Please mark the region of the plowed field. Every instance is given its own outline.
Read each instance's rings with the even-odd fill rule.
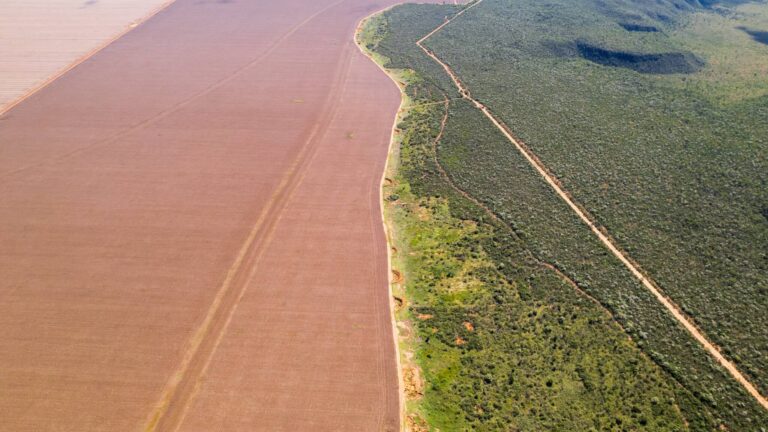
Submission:
[[[179,0],[0,116],[0,348],[0,431],[247,431],[398,430],[398,384],[387,291],[387,257],[379,206],[379,185],[399,96],[396,86],[354,46],[353,33],[359,19],[394,2],[366,0],[205,1]]]

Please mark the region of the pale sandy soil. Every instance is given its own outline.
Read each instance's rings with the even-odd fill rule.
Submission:
[[[23,96],[63,71],[80,59],[136,25],[170,0],[0,0],[0,112]]]

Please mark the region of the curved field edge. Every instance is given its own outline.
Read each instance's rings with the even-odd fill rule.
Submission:
[[[443,100],[452,96],[406,67],[401,69],[379,50],[380,44],[393,35],[388,27],[389,15],[415,12],[423,23],[439,25],[446,14],[457,10],[455,6],[443,7],[406,5],[368,19],[358,34],[358,43],[402,85],[403,101],[386,174],[384,210],[392,247],[392,264],[395,271],[393,290],[398,306],[396,314],[406,402],[405,428],[412,430],[504,430],[511,426],[519,430],[615,430],[641,428],[648,430],[710,430],[717,424],[701,403],[639,350],[607,311],[534,256],[511,229],[490,215],[452,185],[436,161],[436,142],[449,117]]]

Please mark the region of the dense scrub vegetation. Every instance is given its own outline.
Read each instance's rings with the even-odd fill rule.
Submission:
[[[600,244],[479,112],[459,99],[447,75],[413,44],[457,9],[453,6],[407,6],[394,8],[373,24],[378,35],[369,47],[389,59],[388,68],[414,70],[407,91],[416,107],[403,124],[402,163],[391,209],[402,231],[411,316],[414,320],[420,343],[415,347],[429,385],[418,410],[433,425],[445,430],[712,430],[722,424],[735,431],[760,431],[768,422],[768,415],[729,377]],[[686,87],[679,76],[655,83],[630,70],[601,67],[552,49],[584,40],[635,52],[685,51],[688,47],[657,37],[677,31],[682,13],[696,7],[668,2],[607,3],[515,2],[486,0],[427,43],[456,68],[472,90],[526,140],[623,245],[753,378],[759,381],[765,354],[765,256],[766,191],[764,142],[750,130],[735,131],[730,122],[758,122],[755,112],[765,114],[765,101],[755,97],[724,108],[694,94],[707,86]],[[701,116],[712,114],[717,128],[724,128],[744,139],[739,147],[708,144],[713,128],[701,129]],[[572,28],[581,20],[566,17],[587,5],[603,12],[584,25],[608,30],[609,35],[584,35]],[[610,316],[541,263],[551,263],[606,307]],[[664,32],[630,33],[615,22],[621,19],[652,23]],[[435,154],[431,144],[439,129],[444,97],[451,99],[449,122]],[[490,217],[476,203],[454,190],[434,163],[437,155],[453,184],[472,195],[499,218]],[[552,17],[563,20],[556,29],[567,35],[543,40],[531,37],[553,27]],[[750,156],[754,160],[746,173],[735,172]],[[741,113],[727,120],[715,116],[724,111]],[[653,38],[648,41],[624,41],[625,37]],[[734,268],[748,267],[747,280]],[[712,214],[725,218],[710,227]],[[709,201],[698,202],[704,187]],[[740,339],[729,344],[724,335]],[[735,351],[746,346],[752,353]]]
[[[615,13],[585,13],[607,9],[613,3],[588,0],[543,2],[487,0],[427,42],[454,67],[472,90],[474,95],[498,113],[560,179],[573,194],[663,288],[768,395],[768,224],[760,212],[768,202],[768,96],[748,97],[727,103],[710,100],[709,87],[699,87],[696,73],[670,78],[641,74],[622,68],[600,66],[578,59],[551,55],[541,48],[574,39],[625,51],[656,53],[681,51],[688,14],[649,6],[651,2],[641,2],[633,13],[678,35],[676,40],[666,36],[666,32],[639,34],[616,31]],[[631,6],[618,2],[608,9],[629,13]],[[731,78],[723,72],[718,85],[727,86]],[[655,19],[657,9],[664,11],[665,20]],[[743,44],[760,46],[744,37]]]
[[[393,184],[386,188],[388,216],[396,221],[396,263],[404,265],[409,308],[404,318],[413,322],[417,333],[416,356],[428,384],[423,398],[415,412],[442,431],[481,430],[560,431],[685,430],[687,424],[706,428],[713,422],[692,395],[668,377],[651,359],[645,356],[604,309],[534,257],[514,231],[452,188],[436,165],[433,145],[446,109],[440,101],[446,94],[432,83],[411,75],[408,91],[412,99],[407,117],[401,124],[400,168]],[[432,7],[417,7],[422,20],[437,15]],[[378,47],[379,54],[395,41],[385,38]]]

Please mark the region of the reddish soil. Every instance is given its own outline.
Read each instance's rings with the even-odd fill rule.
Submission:
[[[2,0],[0,5],[0,57],[2,64],[0,68],[0,115],[26,96],[50,82],[70,69],[81,60],[91,56],[102,47],[134,28],[174,0]]]
[[[395,0],[289,0],[275,1],[179,0],[0,117],[0,347],[0,431],[396,431],[399,426],[398,385],[387,289],[387,253],[379,206],[379,185],[399,96],[396,86],[353,45],[352,34],[359,19]]]

